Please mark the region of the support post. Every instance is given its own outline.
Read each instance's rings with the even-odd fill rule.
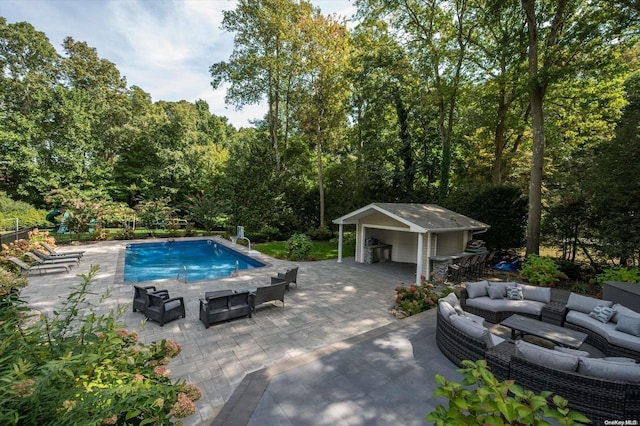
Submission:
[[[432,254],[432,247],[431,240],[432,240],[431,236],[428,232],[427,235],[427,252],[426,259],[427,263],[426,268],[426,275],[427,279],[429,279],[431,274],[431,263],[430,258]]]
[[[423,262],[423,244],[424,234],[422,233],[418,233],[417,261],[416,272],[416,284],[417,284],[421,283],[420,278],[422,274]]]
[[[343,244],[343,225],[341,222],[339,225],[339,232],[338,251],[338,258],[337,262],[342,264]]]

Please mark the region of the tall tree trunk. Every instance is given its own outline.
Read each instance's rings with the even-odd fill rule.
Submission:
[[[542,184],[544,161],[545,139],[543,100],[548,84],[539,73],[539,38],[535,13],[535,0],[520,0],[525,13],[528,33],[529,90],[532,122],[533,142],[532,162],[529,192],[529,209],[528,216],[526,254],[539,254],[541,221],[542,189]],[[544,68],[549,69],[552,65],[554,58],[551,52],[552,48],[558,44],[558,40],[564,23],[564,16],[566,4],[566,0],[558,0],[556,10],[549,29],[549,33],[546,42],[547,54],[544,61]]]
[[[494,185],[499,185],[502,183],[503,173],[503,155],[505,144],[505,124],[507,112],[506,90],[503,86],[500,90],[500,96],[498,102],[497,117],[497,121],[494,138],[494,162],[492,170],[492,180]]]
[[[325,201],[324,197],[323,176],[322,148],[322,145],[320,131],[318,128],[317,133],[317,141],[316,146],[317,158],[318,178],[319,200],[319,210],[320,227],[325,227]]]
[[[538,71],[539,62],[538,43],[539,42],[535,12],[535,0],[522,0],[522,6],[525,12],[528,32],[529,93],[530,97],[533,139],[533,148],[529,190],[529,202],[527,232],[526,254],[539,254],[539,249],[541,213],[542,176],[543,172],[545,140],[543,106],[543,90],[541,86]]]

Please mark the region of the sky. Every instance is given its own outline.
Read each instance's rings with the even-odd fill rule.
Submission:
[[[96,49],[99,57],[113,62],[129,86],[136,85],[151,95],[153,101],[174,101],[185,100],[191,102],[201,99],[207,101],[213,114],[227,117],[236,128],[251,126],[250,120],[263,117],[266,111],[265,105],[250,105],[237,112],[233,105],[225,105],[226,87],[213,91],[209,67],[214,63],[228,60],[233,50],[233,34],[220,29],[224,10],[235,10],[236,0],[0,0],[0,15],[10,23],[26,21],[45,34],[53,46],[62,54],[62,41],[69,36]],[[350,0],[311,0],[312,4],[319,7],[324,15],[333,14],[349,18],[356,10]]]

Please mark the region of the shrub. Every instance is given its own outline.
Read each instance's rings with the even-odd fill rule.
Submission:
[[[553,259],[546,257],[541,257],[534,254],[529,254],[522,265],[520,274],[532,284],[546,285],[550,285],[558,281],[559,278],[563,275],[556,264]]]
[[[303,234],[293,234],[287,241],[288,255],[288,259],[293,260],[300,260],[306,258],[310,253],[312,249],[313,245],[312,241],[307,235]]]
[[[313,240],[322,241],[330,241],[333,235],[332,231],[326,226],[324,226],[309,231],[308,233],[309,237]]]
[[[396,287],[395,310],[400,311],[407,316],[415,315],[423,311],[428,310],[435,306],[439,296],[434,291],[434,284],[423,280],[422,284],[416,284],[414,283],[407,287],[401,286]]]
[[[457,370],[465,375],[462,384],[446,380],[444,376],[437,374],[435,379],[439,385],[434,394],[435,397],[444,397],[450,401],[448,407],[441,405],[436,406],[435,410],[427,415],[426,419],[438,426],[463,425],[550,425],[549,420],[553,419],[560,425],[576,425],[590,423],[588,418],[580,413],[567,409],[567,400],[557,395],[552,396],[553,406],[548,403],[552,392],[543,392],[539,394],[524,389],[512,381],[499,382],[488,369],[485,360],[474,362],[465,359],[462,363],[464,368]]]
[[[0,309],[0,360],[0,383],[0,424],[96,425],[105,424],[152,424],[161,425],[171,424],[173,419],[191,415],[197,410],[193,402],[202,395],[197,387],[183,382],[172,382],[167,364],[182,351],[177,342],[166,340],[145,344],[139,342],[137,334],[124,328],[118,320],[125,308],[121,307],[105,316],[96,315],[87,300],[90,286],[99,269],[96,265],[87,275],[79,275],[82,279],[80,285],[73,286],[71,293],[52,317],[44,316],[38,321],[24,322],[26,303],[19,300],[12,302],[16,309]]]
[[[606,281],[613,281],[633,283],[640,283],[640,272],[638,267],[634,267],[630,268],[618,266],[616,267],[610,268],[601,273],[596,276],[596,281],[600,284]]]
[[[0,267],[0,298],[9,294],[27,285],[27,279],[19,276],[12,272]]]

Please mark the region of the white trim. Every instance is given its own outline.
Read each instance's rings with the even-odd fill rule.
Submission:
[[[396,231],[407,232],[412,232],[410,229],[402,227],[391,226],[387,225],[381,225],[362,223],[362,226],[365,228],[380,229]]]
[[[339,231],[338,250],[338,258],[337,262],[342,264],[343,246],[343,225],[342,222],[339,226]]]
[[[426,276],[428,281],[430,279],[431,269],[431,264],[430,260],[432,247],[432,238],[431,233],[427,233],[427,245],[426,266]]]
[[[417,255],[416,276],[415,281],[416,279],[416,284],[421,284],[420,278],[422,274],[422,270],[423,266],[422,264],[423,252],[423,245],[424,233],[418,233]]]

